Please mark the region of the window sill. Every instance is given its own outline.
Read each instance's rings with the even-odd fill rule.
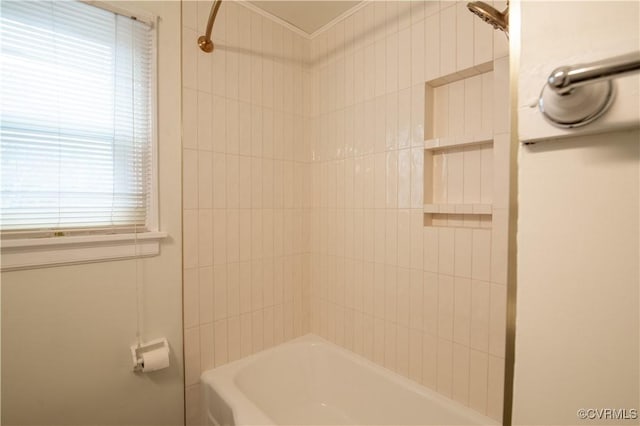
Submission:
[[[45,238],[28,238],[4,240],[0,243],[0,271],[6,271],[63,265],[153,256],[158,255],[160,251],[160,241],[168,237],[168,233],[154,231],[135,234],[131,233],[123,234],[76,236],[72,236]]]

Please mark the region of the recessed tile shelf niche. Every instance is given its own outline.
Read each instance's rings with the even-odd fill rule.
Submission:
[[[493,61],[426,82],[425,89],[425,101],[424,190],[424,226],[436,226],[484,228],[491,227],[493,180]]]

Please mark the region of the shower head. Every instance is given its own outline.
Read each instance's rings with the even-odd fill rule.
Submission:
[[[473,13],[478,16],[486,22],[494,27],[494,29],[498,29],[504,31],[508,37],[509,15],[509,6],[508,1],[506,9],[502,12],[499,11],[490,5],[481,1],[475,1],[467,4],[467,8]]]

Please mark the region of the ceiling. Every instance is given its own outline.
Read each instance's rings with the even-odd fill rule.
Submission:
[[[310,35],[348,10],[360,3],[360,1],[307,0],[289,1],[255,1],[249,1],[254,5],[275,16],[289,23]]]

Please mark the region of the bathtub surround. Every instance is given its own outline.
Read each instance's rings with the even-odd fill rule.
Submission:
[[[502,415],[506,288],[509,137],[509,100],[508,45],[506,37],[467,12],[464,2],[369,2],[309,40],[239,3],[223,3],[212,33],[217,49],[211,54],[200,53],[195,41],[206,25],[210,2],[183,2],[184,307],[187,423],[198,423],[200,399],[199,374],[205,371],[310,331],[499,421]]]
[[[499,421],[502,415],[505,327],[509,136],[509,75],[506,37],[470,14],[464,2],[373,2],[312,40],[312,141],[313,157],[311,330],[320,335]]]
[[[176,59],[180,54],[180,8],[177,2],[127,2],[134,8],[160,16],[158,32],[158,95],[159,213],[160,229],[170,235],[161,243],[159,256],[139,260],[143,297],[143,341],[166,335],[171,347],[171,365],[168,369],[141,376],[133,374],[130,347],[136,340],[136,260],[113,261],[6,272],[1,273],[2,292],[2,423],[51,425],[76,424],[174,425],[183,423],[183,399],[181,305],[181,213],[176,207],[181,200],[180,173],[180,71]]]
[[[211,2],[183,2],[183,107],[184,317],[187,424],[198,423],[200,393],[199,376],[204,371],[251,354],[309,332],[309,281],[310,152],[305,135],[308,122],[304,113],[304,82],[309,80],[303,62],[308,50],[308,40],[236,2],[223,2],[211,34],[216,48],[211,54],[202,53],[196,44],[197,36],[203,33]]]

